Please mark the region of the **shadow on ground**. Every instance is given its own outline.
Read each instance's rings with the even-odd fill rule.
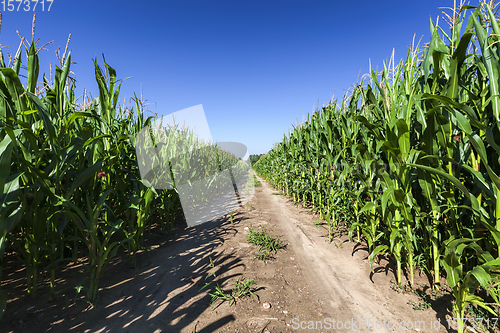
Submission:
[[[220,318],[214,317],[214,321],[204,327],[197,326],[197,319],[210,305],[210,296],[204,291],[200,293],[209,272],[213,272],[210,259],[214,262],[219,284],[235,276],[219,277],[225,272],[242,265],[241,260],[230,253],[219,252],[216,248],[223,244],[225,236],[237,233],[228,217],[189,228],[182,227],[172,235],[164,236],[158,249],[139,255],[136,268],[132,268],[127,259],[123,258],[109,267],[99,282],[101,287],[100,298],[96,306],[88,309],[83,296],[71,303],[66,302],[59,297],[55,301],[47,302],[48,294],[41,292],[37,298],[46,300],[33,306],[29,299],[20,298],[9,305],[1,324],[6,324],[8,332],[44,332],[48,331],[81,332],[179,332],[187,327],[191,327],[198,332],[212,332],[235,320],[231,315]],[[246,218],[238,213],[233,219],[234,226]]]

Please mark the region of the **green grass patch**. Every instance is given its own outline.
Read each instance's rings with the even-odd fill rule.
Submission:
[[[221,288],[219,284],[216,284],[215,288],[213,292],[208,294],[212,297],[211,302],[212,305],[219,300],[225,301],[229,301],[229,305],[234,302],[234,303],[241,298],[247,295],[250,295],[256,299],[257,299],[253,292],[254,290],[250,287],[257,283],[252,279],[244,280],[244,278],[238,278],[234,283],[234,288],[230,292],[226,292]]]
[[[249,234],[247,238],[249,242],[257,246],[259,252],[255,256],[258,260],[263,260],[265,264],[267,260],[272,257],[271,255],[284,248],[285,248],[285,245],[279,236],[275,236],[270,233],[267,229],[268,226],[266,226],[260,230],[257,230],[253,228],[249,228]]]
[[[205,280],[213,276],[213,280],[205,283],[203,287],[198,291],[201,291],[207,287],[211,287],[212,291],[208,293],[211,297],[211,302],[209,303],[213,306],[219,300],[225,301],[229,301],[229,305],[239,299],[247,295],[250,295],[256,299],[257,299],[253,292],[257,290],[251,287],[257,283],[253,279],[249,279],[245,280],[245,278],[241,277],[234,281],[234,288],[227,292],[224,291],[220,285],[220,284],[214,281],[217,277],[214,271],[206,275]],[[209,268],[214,269],[216,265],[210,257],[210,263],[208,266]]]

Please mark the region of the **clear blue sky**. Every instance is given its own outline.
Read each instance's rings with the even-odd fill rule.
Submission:
[[[429,41],[429,19],[442,16],[440,7],[454,6],[452,0],[391,1],[263,0],[188,0],[165,1],[89,0],[82,1],[54,0],[50,12],[37,9],[35,38],[40,38],[40,45],[53,40],[48,51],[39,52],[42,63],[40,74],[49,73],[49,63],[56,63],[55,51],[58,45],[64,50],[68,34],[72,33],[71,46],[78,96],[86,88],[96,96],[97,87],[95,82],[92,59],[97,57],[101,65],[103,52],[108,63],[116,69],[119,78],[133,77],[122,84],[122,98],[140,90],[142,83],[144,96],[150,103],[155,103],[158,114],[168,114],[202,103],[214,141],[234,141],[248,145],[250,154],[265,153],[289,131],[292,125],[313,111],[315,105],[328,103],[333,89],[336,97],[341,98],[352,83],[356,82],[360,69],[362,74],[368,72],[369,58],[373,67],[381,66],[395,47],[397,60],[406,56],[407,48],[415,33],[417,41],[422,36],[422,43]],[[20,42],[16,30],[24,37],[31,37],[32,12],[4,12],[0,36],[0,45],[13,45],[4,49],[4,53],[15,53]],[[440,25],[447,30],[447,24],[440,18]]]

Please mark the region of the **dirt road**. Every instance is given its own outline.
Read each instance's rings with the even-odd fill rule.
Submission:
[[[367,327],[371,325],[378,332],[389,332],[409,329],[427,331],[446,332],[445,326],[436,324],[438,319],[434,311],[416,312],[408,306],[408,296],[398,294],[390,289],[390,278],[394,274],[381,265],[375,269],[380,273],[372,275],[369,266],[366,249],[355,252],[355,245],[344,238],[339,241],[341,247],[337,247],[325,237],[326,230],[314,226],[317,216],[312,217],[301,209],[291,205],[290,201],[283,196],[273,195],[273,191],[263,181],[263,189],[260,195],[269,201],[269,205],[273,208],[276,224],[280,226],[284,236],[290,243],[291,247],[295,250],[299,265],[308,273],[304,276],[306,281],[310,284],[317,295],[321,295],[325,300],[326,310],[338,321],[346,323],[359,323],[351,331],[373,331]]]

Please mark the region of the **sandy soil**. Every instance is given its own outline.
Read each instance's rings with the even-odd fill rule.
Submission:
[[[24,270],[7,260],[2,287],[10,296],[7,311],[0,325],[0,332],[177,332],[185,333],[232,332],[450,332],[446,320],[448,299],[435,300],[429,310],[417,311],[408,304],[409,300],[419,303],[419,296],[399,293],[391,289],[392,267],[386,259],[374,266],[375,274],[370,271],[365,245],[348,242],[345,236],[330,243],[323,228],[314,227],[318,217],[302,207],[295,206],[285,197],[278,194],[261,180],[263,187],[257,187],[255,195],[249,204],[237,211],[232,225],[228,217],[191,228],[183,227],[170,235],[151,235],[147,240],[150,251],[138,254],[138,267],[132,267],[126,258],[116,258],[105,273],[100,282],[101,289],[99,303],[90,309],[82,296],[71,287],[81,279],[81,265],[69,265],[57,281],[58,295],[54,301],[48,301],[48,288],[42,285],[35,300],[22,297]],[[279,252],[266,263],[254,257],[258,250],[247,242],[248,229],[267,226],[287,244],[286,249]],[[219,283],[225,291],[231,291],[237,278],[255,279],[254,292],[257,299],[246,296],[231,304],[219,300],[211,307],[209,289],[200,290],[208,280]],[[422,289],[427,281],[425,277],[416,278]],[[209,273],[215,273],[216,277],[206,279]],[[214,268],[210,268],[210,258],[214,263]],[[264,303],[271,306],[265,309]]]

